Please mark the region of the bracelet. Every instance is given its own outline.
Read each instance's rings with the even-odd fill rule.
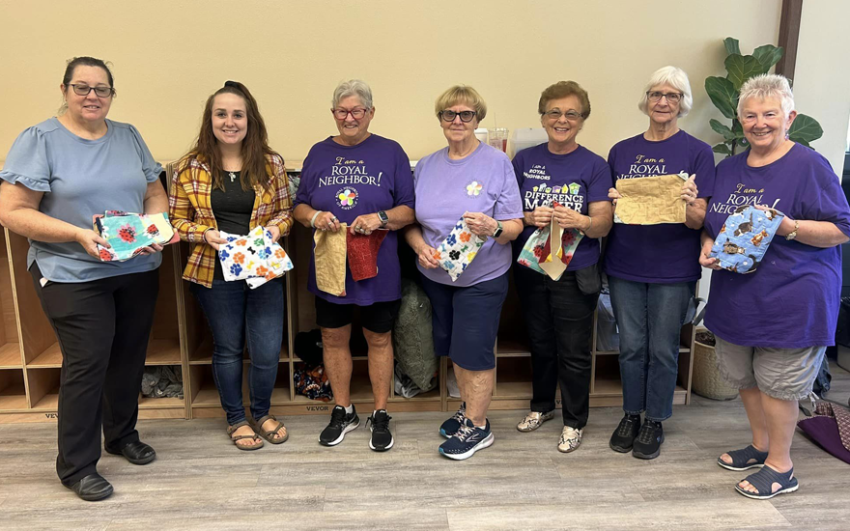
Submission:
[[[313,228],[315,228],[315,221],[321,212],[317,210],[312,217],[311,221],[310,222],[310,226]]]
[[[589,220],[589,224],[586,230],[584,231],[586,232],[592,229],[592,217],[588,215],[589,216],[587,216]]]
[[[210,228],[210,229],[205,230],[202,234],[202,239],[203,243],[208,244],[210,243],[207,240],[206,235],[210,230],[214,230]]]

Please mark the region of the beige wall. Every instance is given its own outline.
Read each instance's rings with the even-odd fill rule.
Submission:
[[[0,160],[21,130],[52,115],[62,102],[58,88],[66,58],[86,54],[112,60],[119,94],[109,117],[138,126],[155,156],[165,161],[183,154],[196,134],[204,99],[227,79],[242,80],[256,95],[270,130],[272,145],[288,159],[301,160],[313,143],[336,131],[328,109],[333,88],[341,79],[358,76],[372,84],[377,112],[371,131],[398,140],[414,160],[445,145],[432,108],[436,96],[454,82],[474,85],[487,101],[491,112],[481,126],[537,127],[536,102],[543,87],[562,79],[575,79],[589,91],[594,110],[578,141],[605,157],[612,143],[644,130],[647,120],[635,107],[649,73],[669,63],[682,67],[690,74],[695,96],[694,112],[681,122],[682,127],[713,144],[720,140],[707,125],[709,117],[722,118],[709,102],[702,87],[706,75],[724,74],[722,38],[735,35],[746,54],[758,45],[777,41],[781,0],[641,1],[572,2],[563,0],[397,1],[146,0],[87,0],[83,2],[28,0],[0,0],[0,55],[5,74],[0,93],[5,106],[0,134]],[[832,36],[807,27],[804,32],[824,47]],[[819,18],[835,27],[843,20],[818,7]],[[800,52],[818,56],[805,42]],[[824,121],[827,109],[812,114]],[[806,2],[806,17],[814,2]]]

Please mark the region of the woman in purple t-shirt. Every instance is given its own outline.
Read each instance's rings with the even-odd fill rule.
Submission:
[[[718,164],[714,194],[707,211],[700,264],[714,269],[705,324],[716,336],[716,351],[721,375],[740,391],[752,432],[752,444],[743,449],[727,452],[716,461],[721,467],[737,471],[761,468],[736,485],[736,491],[749,498],[766,499],[798,488],[789,451],[798,415],[798,400],[810,395],[827,346],[834,344],[841,285],[841,245],[850,239],[850,209],[837,179],[825,158],[811,149],[789,140],[786,135],[796,115],[793,98],[787,79],[775,74],[754,77],[742,86],[737,112],[750,149]],[[716,258],[708,258],[715,240],[729,214],[744,205],[762,205],[779,210],[785,215],[756,272],[745,275],[720,269]]]
[[[579,448],[589,414],[589,398],[592,366],[591,343],[593,320],[601,286],[598,262],[600,255],[599,239],[608,234],[612,224],[611,202],[607,196],[611,183],[610,168],[603,158],[577,143],[576,138],[590,114],[591,108],[587,92],[574,81],[560,81],[542,91],[538,104],[540,118],[549,138],[548,142],[519,152],[512,162],[522,196],[525,229],[514,245],[514,254],[518,255],[535,229],[549,226],[553,217],[568,238],[577,230],[584,234],[565,270],[557,280],[521,265],[514,266],[514,277],[530,342],[533,376],[533,393],[529,412],[516,428],[521,432],[537,430],[545,421],[554,418],[556,390],[560,386],[563,426],[557,448],[562,452],[571,452]]]
[[[494,347],[503,303],[508,289],[508,273],[511,263],[510,243],[521,231],[522,210],[516,181],[508,158],[503,152],[478,141],[473,132],[486,114],[486,103],[473,88],[460,85],[449,89],[438,98],[434,109],[449,146],[425,157],[417,164],[414,178],[417,201],[416,224],[406,230],[406,240],[417,255],[423,286],[431,302],[435,354],[451,357],[463,402],[458,412],[441,426],[441,434],[449,439],[438,449],[442,455],[455,460],[467,459],[477,451],[492,445],[494,439],[486,415],[494,385],[495,365]],[[478,250],[461,255],[457,248],[443,257],[435,250],[442,242],[471,241],[471,233],[487,240]],[[461,276],[450,277],[447,268],[462,268]],[[456,229],[461,218],[466,222],[462,232]]]
[[[344,289],[341,294],[323,292],[317,286],[315,256],[311,256],[308,288],[315,296],[317,323],[322,332],[324,362],[336,402],[330,422],[318,438],[321,445],[334,446],[342,442],[345,434],[359,426],[359,420],[350,396],[350,384],[353,367],[349,345],[353,308],[358,307],[364,336],[368,344],[369,371],[376,407],[369,419],[372,425],[370,448],[376,451],[388,451],[393,445],[386,408],[393,370],[391,331],[400,306],[401,285],[396,232],[414,220],[413,185],[409,159],[397,142],[370,133],[368,128],[375,113],[371,89],[361,80],[350,80],[340,84],[334,92],[331,111],[340,134],[314,144],[304,162],[293,215],[298,222],[317,231],[350,231],[347,239],[360,238],[384,231],[383,241],[371,242],[379,244],[376,261],[370,265],[375,275],[355,280],[350,268],[346,266]],[[349,254],[347,262],[351,264],[353,255]]]
[[[612,304],[619,331],[619,362],[623,393],[624,416],[610,438],[609,445],[613,450],[644,459],[657,458],[664,438],[662,423],[672,416],[674,394],[679,374],[678,364],[680,331],[702,270],[692,256],[699,251],[699,239],[708,197],[712,195],[715,173],[713,153],[709,145],[679,129],[678,119],[688,114],[693,102],[687,74],[679,68],[668,66],[655,71],[647,84],[638,106],[649,118],[649,127],[644,133],[617,143],[610,151],[608,159],[613,171],[615,181],[684,173],[692,177],[682,183],[681,198],[686,204],[686,222],[677,224],[635,225],[615,223],[608,238],[604,269],[608,277]],[[612,187],[610,196],[616,203],[619,193]],[[643,424],[640,417],[645,412]]]

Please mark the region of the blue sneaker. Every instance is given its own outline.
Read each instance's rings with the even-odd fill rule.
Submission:
[[[457,433],[439,447],[439,452],[446,457],[456,460],[466,460],[479,450],[491,446],[494,442],[494,437],[490,429],[489,419],[486,423],[486,427],[482,429],[474,426],[471,420],[466,418]]]
[[[447,439],[452,437],[460,428],[465,418],[465,402],[463,402],[457,412],[443,423],[440,428],[440,434]]]

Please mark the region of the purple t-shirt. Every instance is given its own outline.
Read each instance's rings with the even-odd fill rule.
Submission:
[[[629,225],[615,222],[609,234],[604,266],[605,272],[609,275],[630,281],[646,283],[673,283],[694,281],[700,279],[701,271],[697,258],[700,250],[700,231],[688,228],[685,224]],[[681,130],[669,138],[661,141],[647,141],[642,134],[622,141],[613,146],[609,154],[608,161],[613,171],[614,180],[676,174],[683,171],[694,176],[699,198],[708,198],[713,195],[715,175],[714,156],[709,145]]]
[[[519,186],[524,212],[532,211],[539,206],[552,206],[553,202],[587,215],[589,202],[609,201],[608,190],[612,185],[610,168],[604,159],[582,146],[567,155],[554,154],[549,151],[547,142],[518,152],[513,161],[513,167]],[[572,271],[591,266],[598,261],[600,250],[599,240],[585,237],[581,240],[567,269]],[[513,255],[515,261],[522,248],[536,227],[527,225],[521,234],[513,244]]]
[[[460,160],[450,160],[447,147],[420,159],[415,169],[414,179],[417,202],[416,218],[421,227],[425,242],[434,249],[447,237],[465,212],[481,212],[498,220],[517,219],[523,217],[519,192],[510,161],[504,153],[482,142],[470,155]],[[418,266],[421,273],[432,281],[458,287],[466,287],[497,278],[507,271],[511,264],[511,246],[496,243],[494,239],[488,238],[458,280],[454,283],[443,268],[427,269]]]
[[[403,205],[414,208],[414,193],[409,158],[397,142],[373,134],[356,146],[342,146],[329,137],[313,146],[303,164],[300,183],[294,205],[306,204],[317,210],[332,212],[342,223],[350,224],[360,215],[369,214]],[[377,261],[378,273],[376,277],[355,282],[352,278],[350,270],[346,270],[346,297],[337,297],[319,290],[316,285],[314,256],[311,252],[308,291],[332,303],[365,306],[375,303],[397,300],[401,298],[400,267],[397,250],[397,232],[389,231],[380,248]]]
[[[820,248],[776,236],[771,243],[756,271],[750,274],[739,274],[723,270],[712,272],[710,295],[705,318],[705,325],[721,339],[743,346],[779,348],[802,348],[833,345],[838,314],[841,285],[841,251],[839,246]],[[757,203],[773,207],[794,219],[832,222],[846,235],[850,236],[850,208],[836,176],[824,156],[797,143],[782,158],[764,167],[753,168],[747,165],[747,151],[723,161],[718,165],[714,192],[705,220],[705,228],[713,239],[735,207]]]

